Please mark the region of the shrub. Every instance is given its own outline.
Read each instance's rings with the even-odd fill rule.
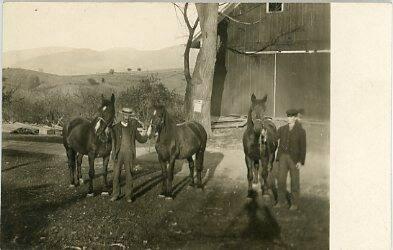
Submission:
[[[95,79],[89,78],[87,80],[90,85],[99,85],[99,81],[98,83]]]
[[[62,121],[65,121],[72,117],[79,116],[89,119],[93,118],[97,114],[97,110],[101,104],[101,95],[103,94],[108,98],[111,93],[115,93],[116,99],[116,112],[125,106],[133,108],[136,112],[140,120],[146,123],[150,120],[153,104],[164,104],[178,123],[184,121],[183,107],[183,98],[177,93],[166,88],[158,78],[154,76],[149,76],[141,79],[136,85],[116,93],[112,89],[101,87],[80,87],[74,94],[58,92],[42,93],[38,92],[31,96],[31,91],[21,90],[15,93],[15,98],[16,102],[12,101],[12,105],[3,105],[3,119],[9,122],[9,120],[29,123],[48,124],[56,124],[59,119],[63,117]]]
[[[183,107],[183,98],[173,90],[171,91],[161,83],[160,79],[153,76],[149,76],[144,78],[135,86],[130,87],[125,91],[120,94],[117,100],[118,111],[120,108],[125,106],[133,108],[141,121],[146,122],[150,121],[150,116],[154,105],[160,104],[166,106],[168,110],[174,117],[177,122],[180,122],[184,121]]]

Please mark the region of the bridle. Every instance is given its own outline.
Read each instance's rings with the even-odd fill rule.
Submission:
[[[113,121],[109,123],[109,122],[106,121],[103,117],[99,116],[97,118],[97,122],[95,128],[96,135],[99,136],[106,130],[106,128],[110,127],[113,122]],[[104,128],[101,132],[97,134],[97,130],[98,130],[97,126],[99,122],[103,122],[105,127],[105,130]]]
[[[261,128],[261,132],[258,140],[262,143],[260,144],[266,144],[267,140],[267,130],[264,124],[264,121],[269,120],[271,120],[271,117],[265,116],[261,119],[262,118],[252,118],[251,121],[252,121],[254,125],[256,123],[253,121],[257,121],[260,122],[262,126]]]

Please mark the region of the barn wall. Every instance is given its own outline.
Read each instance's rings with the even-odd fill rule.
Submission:
[[[306,3],[308,4],[288,3],[284,3],[284,11],[276,13],[266,13],[266,4],[252,3],[242,4],[231,13],[229,15],[242,22],[254,23],[260,20],[260,22],[250,25],[246,25],[236,22],[230,21],[228,28],[229,40],[228,47],[237,49],[243,51],[258,50],[271,43],[275,38],[279,37],[277,44],[269,47],[265,50],[301,50],[330,49],[330,5],[326,4]],[[287,34],[284,36],[280,35]]]
[[[235,49],[239,51],[254,51],[260,49],[280,34],[301,26],[301,30],[280,38],[278,44],[270,47],[265,50],[323,50],[330,49],[330,4],[284,4],[284,12],[271,14],[266,12],[266,4],[255,4],[251,3],[242,5],[229,15],[243,22],[253,22],[259,20],[263,21],[253,25],[243,25],[229,20],[227,28],[227,36],[226,47]],[[250,104],[250,95],[254,92],[260,99],[264,94],[268,94],[268,104],[267,111],[268,115],[273,115],[274,54],[263,54],[252,56],[243,55],[226,49],[225,60],[220,60],[223,56],[219,55],[220,67],[216,67],[215,78],[212,96],[212,115],[247,114]],[[306,108],[306,117],[318,119],[327,119],[329,115],[330,96],[329,92],[330,88],[330,54],[277,54],[277,75],[276,116],[282,116],[289,106]],[[299,98],[292,99],[295,92],[302,93],[303,99]],[[225,72],[225,77],[222,77],[223,72]],[[295,91],[292,86],[297,86]]]
[[[330,53],[320,53],[316,54],[277,54],[277,82],[276,116],[281,117],[285,116],[285,111],[290,108],[305,108],[305,117],[320,120],[328,120],[330,113]]]
[[[269,114],[272,114],[273,110],[273,104],[272,100],[273,92],[273,77],[274,55],[267,55],[255,57],[241,56],[232,52],[227,54],[226,66],[227,72],[225,83],[223,83],[223,88],[221,108],[221,115],[228,115],[232,114],[243,115],[247,113],[251,103],[250,95],[254,92],[257,98],[262,98],[266,93],[269,99],[267,107]]]

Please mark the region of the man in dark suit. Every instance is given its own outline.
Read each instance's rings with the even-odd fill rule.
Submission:
[[[283,207],[286,203],[286,195],[287,191],[286,182],[288,172],[290,173],[291,183],[291,203],[290,210],[297,210],[299,203],[299,191],[300,187],[299,176],[299,170],[304,166],[306,154],[306,134],[301,124],[296,118],[299,112],[298,110],[294,109],[287,110],[288,123],[278,129],[279,145],[277,155],[277,161],[279,161],[278,186],[278,200],[277,207]]]
[[[112,142],[112,158],[114,162],[113,192],[112,196],[111,201],[114,201],[120,198],[120,176],[123,164],[126,172],[126,183],[125,194],[128,202],[132,202],[133,198],[133,182],[132,171],[134,167],[136,155],[136,151],[135,140],[141,143],[145,143],[148,138],[145,134],[141,135],[137,129],[139,124],[139,122],[136,117],[132,109],[127,108],[123,108],[121,112],[123,117],[122,121],[114,125],[111,130]]]

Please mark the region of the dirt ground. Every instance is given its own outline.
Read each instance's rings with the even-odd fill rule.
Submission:
[[[329,125],[304,125],[307,132],[308,151],[305,169],[301,170],[301,210],[294,212],[284,208],[273,208],[269,202],[263,201],[260,190],[254,199],[246,199],[247,189],[246,169],[241,144],[242,129],[216,131],[214,137],[210,141],[205,157],[205,187],[203,191],[189,187],[188,166],[181,161],[177,161],[174,185],[175,200],[169,201],[158,197],[161,187],[161,176],[156,154],[152,147],[151,152],[146,148],[138,148],[137,152],[140,168],[135,173],[134,190],[137,198],[131,205],[123,199],[112,203],[109,196],[101,196],[102,184],[102,160],[96,159],[95,197],[86,197],[87,185],[69,189],[65,153],[61,144],[53,143],[17,141],[8,138],[2,142],[1,219],[1,249],[30,248],[97,249],[107,248],[120,249],[127,247],[133,249],[329,249]],[[82,171],[84,180],[88,181],[87,157],[85,158]],[[112,179],[112,162],[108,179]]]

